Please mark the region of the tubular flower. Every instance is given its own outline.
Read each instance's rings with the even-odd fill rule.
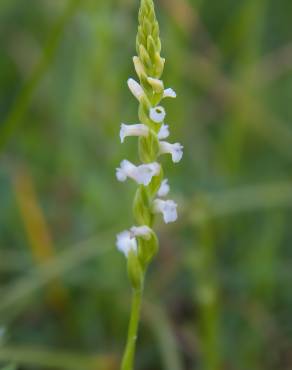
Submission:
[[[174,222],[177,218],[177,204],[172,200],[166,200],[160,199],[167,196],[170,190],[168,179],[164,178],[164,173],[162,167],[158,162],[159,155],[167,153],[171,154],[173,162],[178,163],[183,157],[183,146],[178,143],[173,144],[163,141],[170,135],[169,126],[165,124],[166,112],[160,102],[165,98],[175,98],[177,93],[171,88],[166,88],[162,78],[165,63],[165,59],[161,57],[161,41],[159,35],[159,27],[156,17],[153,0],[140,0],[138,33],[136,39],[136,54],[133,58],[134,67],[138,77],[139,81],[129,78],[127,82],[130,90],[139,103],[138,113],[139,123],[131,125],[121,124],[120,137],[122,144],[127,136],[138,136],[138,151],[141,164],[137,166],[125,159],[116,170],[116,176],[119,181],[123,182],[130,178],[136,182],[138,186],[133,204],[133,211],[136,225],[117,235],[117,247],[127,258],[128,275],[133,289],[133,303],[127,343],[120,370],[133,370],[133,365],[142,294],[145,275],[148,266],[158,251],[159,247],[158,239],[153,229],[155,214],[161,213],[165,223]]]
[[[155,213],[162,213],[163,217],[165,223],[168,223],[173,222],[177,220],[177,205],[174,201],[170,200],[167,200],[155,199],[153,203],[153,208]]]
[[[178,163],[182,159],[183,153],[183,146],[179,143],[172,144],[164,141],[160,141],[160,154],[171,154],[172,158],[172,160],[174,163]]]
[[[165,109],[161,106],[157,106],[155,107],[150,109],[150,119],[156,123],[162,123],[164,121],[166,114]]]
[[[125,138],[131,136],[138,136],[136,137],[143,136],[147,136],[149,132],[149,130],[147,126],[143,124],[137,124],[127,125],[123,123],[121,124],[120,135],[121,143],[123,143]]]
[[[156,162],[148,164],[144,164],[136,166],[127,160],[123,160],[120,165],[120,168],[117,168],[116,173],[117,178],[120,182],[124,182],[128,178],[130,178],[137,182],[138,184],[146,186],[150,183],[153,177],[159,175],[161,169],[160,165]]]
[[[137,241],[134,236],[133,238],[129,231],[123,231],[117,235],[117,239],[116,243],[118,250],[122,252],[127,258],[128,256],[130,251],[133,251],[136,255],[137,251]]]

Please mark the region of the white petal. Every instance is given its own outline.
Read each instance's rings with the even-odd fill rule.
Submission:
[[[154,212],[158,213],[162,213],[163,217],[165,223],[168,223],[173,222],[177,220],[177,205],[174,201],[170,200],[166,200],[156,199],[153,204],[154,208]]]
[[[149,240],[152,233],[152,229],[145,225],[143,226],[137,226],[139,227],[133,226],[130,230],[134,237],[141,237],[147,240]]]
[[[164,141],[161,141],[160,144],[160,154],[171,154],[172,158],[172,160],[174,163],[178,163],[182,158],[183,154],[183,146],[179,143],[172,144]]]
[[[125,138],[129,136],[147,136],[149,132],[149,130],[147,126],[143,124],[139,124],[127,125],[122,123],[121,125],[120,134],[121,143],[123,143]]]
[[[127,176],[124,171],[120,168],[117,168],[116,171],[116,176],[118,181],[122,182],[126,181],[127,177]]]
[[[127,257],[129,253],[131,250],[137,253],[137,243],[136,239],[132,237],[130,232],[128,231],[123,231],[117,235],[116,245],[118,250],[122,252]]]
[[[155,107],[150,109],[150,119],[156,123],[159,123],[163,122],[166,115],[165,109],[161,106],[157,106]]]
[[[161,140],[166,139],[169,135],[170,134],[169,131],[169,126],[164,124],[163,124],[160,129],[159,133],[158,134],[158,139]]]
[[[131,78],[127,80],[128,86],[133,95],[140,101],[141,97],[144,95],[144,91],[138,82]]]
[[[172,88],[168,88],[164,90],[163,98],[176,98],[176,96],[177,96],[175,91]]]
[[[164,179],[162,182],[162,183],[159,189],[157,194],[158,194],[159,197],[163,197],[167,196],[170,190],[170,187],[168,183],[168,179]]]

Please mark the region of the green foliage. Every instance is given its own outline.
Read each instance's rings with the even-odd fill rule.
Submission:
[[[167,118],[173,137],[185,145],[185,156],[181,165],[173,167],[166,159],[163,167],[171,180],[172,191],[180,205],[179,222],[166,228],[158,223],[161,248],[154,264],[148,272],[141,332],[137,357],[137,370],[217,370],[225,369],[284,370],[291,368],[292,319],[291,278],[292,138],[291,73],[292,1],[245,0],[212,2],[205,0],[155,1],[163,47],[161,55],[167,58],[164,73],[165,84],[176,87],[178,97],[174,103],[166,101]],[[5,326],[6,336],[0,355],[1,364],[17,362],[23,370],[69,369],[117,369],[124,344],[130,297],[124,258],[115,249],[115,234],[133,224],[131,205],[135,189],[134,185],[117,183],[113,173],[122,158],[138,158],[136,144],[132,141],[123,146],[119,145],[118,132],[121,119],[131,123],[137,120],[136,103],[126,88],[126,80],[136,72],[129,62],[134,52],[133,37],[136,33],[138,2],[133,0],[86,0],[78,3],[62,0],[1,0],[0,5],[0,147],[0,328]],[[44,250],[52,245],[53,256],[48,257]],[[44,229],[36,209],[40,210],[46,225]],[[33,192],[29,190],[28,181],[33,184]]]
[[[14,365],[7,365],[9,366],[2,367],[1,370],[15,370],[18,368]]]

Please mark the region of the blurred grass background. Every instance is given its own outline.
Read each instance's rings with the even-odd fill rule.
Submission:
[[[291,220],[292,194],[292,108],[291,99],[292,77],[292,4],[290,0],[247,0],[211,2],[206,0],[155,0],[160,23],[164,57],[168,58],[164,76],[165,84],[176,89],[179,98],[165,104],[173,140],[181,141],[185,147],[185,158],[178,167],[163,158],[174,196],[180,205],[178,222],[167,227],[158,222],[162,250],[148,274],[137,356],[137,370],[292,370],[292,296],[291,292],[292,234]],[[123,158],[137,160],[136,139],[120,146],[118,133],[120,122],[137,122],[137,104],[126,87],[126,79],[134,74],[131,58],[134,54],[138,0],[0,0],[0,291],[0,363],[9,370],[59,369],[78,370],[114,370],[119,368],[119,361],[125,342],[129,312],[130,290],[123,257],[115,249],[115,234],[133,224],[130,206],[136,185],[117,183],[114,170]]]

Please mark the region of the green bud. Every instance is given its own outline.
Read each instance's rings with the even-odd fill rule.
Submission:
[[[151,35],[152,31],[152,27],[150,21],[146,18],[144,18],[143,23],[143,29],[144,35]]]
[[[139,259],[135,252],[131,250],[128,255],[127,263],[128,273],[129,279],[133,288],[134,289],[138,290],[142,288],[143,282],[143,278],[144,276],[141,264],[140,263]]]
[[[141,62],[140,58],[136,56],[133,57],[133,61],[135,69],[135,70],[140,80],[143,78],[147,79],[147,75],[144,68],[143,64]]]
[[[147,80],[149,84],[150,84],[153,89],[155,93],[160,94],[162,94],[164,90],[164,85],[162,80],[157,79],[149,77],[148,76]]]
[[[146,239],[141,237],[137,238],[138,240],[138,257],[141,264],[144,270],[147,266],[152,260],[157,253],[159,248],[159,244],[158,239],[155,233],[153,231],[150,235],[150,238],[146,240]]]
[[[158,176],[154,176],[152,179],[152,180],[148,187],[149,197],[154,198],[156,195],[161,185],[164,176],[162,167],[161,166],[161,170]]]
[[[146,186],[141,185],[137,190],[134,200],[133,211],[135,218],[136,219],[138,224],[143,225],[152,225],[153,215],[151,212],[151,206],[149,197]]]
[[[148,136],[146,137],[140,137],[139,140],[139,152],[140,158],[143,163],[150,163],[155,161],[159,153],[159,141],[156,134],[151,130]]]
[[[154,73],[156,78],[160,78],[162,74],[164,69],[165,59],[160,57],[159,53],[157,52],[156,51],[154,61],[155,59],[154,66]]]
[[[152,63],[149,55],[146,49],[145,48],[141,43],[139,46],[139,56],[145,68],[146,67],[150,72],[152,69]]]
[[[151,35],[148,35],[147,40],[147,49],[148,55],[149,55],[151,59],[153,64],[154,64],[155,60],[156,46],[154,41]]]

